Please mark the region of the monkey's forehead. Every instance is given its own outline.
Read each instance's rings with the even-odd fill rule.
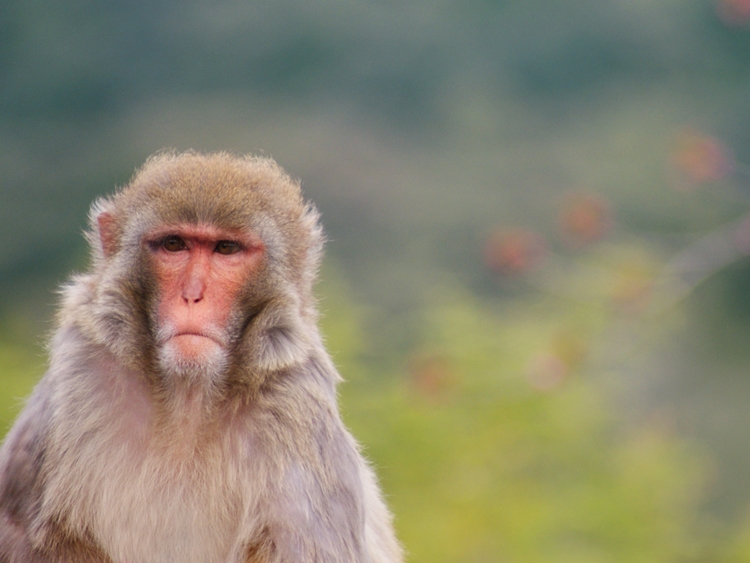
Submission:
[[[294,219],[304,213],[304,204],[298,182],[293,181],[272,159],[256,157],[238,157],[225,153],[200,154],[192,153],[160,154],[149,159],[132,180],[116,197],[115,206],[123,210],[126,215],[144,210],[159,220],[189,223],[213,223],[226,228],[241,228],[248,225],[248,221],[260,214],[275,216],[284,220]]]

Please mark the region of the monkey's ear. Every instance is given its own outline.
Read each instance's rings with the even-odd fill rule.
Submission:
[[[117,249],[117,242],[115,218],[112,214],[106,211],[101,211],[96,217],[97,227],[98,225],[99,240],[104,256],[109,257],[115,253]]]

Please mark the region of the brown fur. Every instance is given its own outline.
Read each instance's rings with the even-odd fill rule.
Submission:
[[[92,248],[92,269],[66,286],[51,349],[50,368],[0,449],[0,562],[177,563],[247,562],[398,563],[402,557],[373,474],[338,416],[335,386],[339,377],[320,341],[312,289],[323,241],[316,210],[303,201],[299,188],[271,159],[222,154],[164,153],[152,157],[123,190],[92,205],[88,238]],[[144,257],[144,235],[157,227],[176,223],[203,224],[254,233],[264,244],[265,259],[240,294],[227,329],[231,337],[231,364],[226,372],[195,385],[172,381],[155,360],[155,306],[160,296],[149,261]]]

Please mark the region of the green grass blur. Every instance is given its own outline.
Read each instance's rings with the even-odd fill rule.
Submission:
[[[667,421],[645,420],[624,430],[607,385],[580,372],[578,343],[566,339],[564,328],[576,316],[575,323],[598,322],[596,310],[585,320],[570,304],[532,301],[514,306],[511,310],[491,311],[469,295],[447,291],[427,314],[428,333],[406,362],[391,374],[369,375],[366,361],[357,360],[356,316],[344,313],[349,309],[340,290],[324,299],[329,308],[323,322],[328,342],[348,381],[343,385],[342,399],[344,415],[375,464],[395,513],[397,527],[410,553],[409,561],[646,562],[698,560],[712,548],[711,526],[704,525],[698,510],[711,465],[702,451],[673,433]],[[550,342],[550,355],[538,358],[539,342]],[[567,351],[567,361],[551,354]]]

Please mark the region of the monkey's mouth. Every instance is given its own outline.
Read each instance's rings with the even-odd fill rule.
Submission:
[[[227,344],[223,335],[220,331],[211,327],[203,327],[199,328],[195,327],[181,329],[173,326],[167,326],[159,330],[156,339],[158,346],[162,347],[171,343],[182,342],[190,344],[206,345],[209,341],[220,347],[225,348]]]
[[[186,332],[179,332],[172,335],[167,341],[177,339],[187,339],[190,341],[200,342],[206,340],[206,339],[211,341],[218,345],[223,347],[224,343],[212,335],[201,332],[184,331]]]
[[[167,360],[167,364],[173,366],[182,365],[187,361],[187,365],[199,365],[203,366],[212,364],[212,358],[223,357],[228,353],[226,347],[218,340],[211,335],[202,332],[187,331],[176,333],[162,344],[160,348],[160,354]]]

